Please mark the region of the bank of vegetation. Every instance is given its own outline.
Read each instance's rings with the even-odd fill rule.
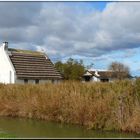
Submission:
[[[16,138],[16,136],[14,135],[9,134],[5,133],[1,132],[3,133],[0,132],[0,138],[2,139],[6,138],[4,139],[12,138]]]
[[[63,82],[58,84],[51,84],[29,85],[31,84],[23,85],[8,85],[0,84],[0,116],[20,117],[42,119],[48,121],[54,121],[58,122],[82,125],[89,129],[115,130],[131,132],[140,133],[140,80],[132,82],[133,81],[118,81],[111,83],[84,83],[72,81]]]

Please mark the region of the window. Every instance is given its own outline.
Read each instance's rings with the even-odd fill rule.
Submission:
[[[12,71],[10,71],[10,82],[8,83],[12,83]]]
[[[28,79],[24,79],[24,83],[27,84],[28,83]]]
[[[109,79],[105,78],[107,79],[100,79],[102,83],[103,82],[109,82]]]
[[[37,84],[39,84],[39,79],[36,79],[35,82]]]
[[[92,79],[91,78],[90,76],[84,76],[85,81],[88,82]]]

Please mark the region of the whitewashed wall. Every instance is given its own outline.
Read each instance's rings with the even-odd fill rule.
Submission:
[[[115,78],[111,78],[110,77],[109,82],[112,82],[116,80]]]
[[[91,78],[92,83],[93,82],[99,82],[100,80],[100,79],[94,76]]]
[[[39,84],[48,83],[52,83],[52,80],[39,80]],[[24,78],[23,80],[21,79],[16,79],[16,83],[20,84],[24,84]],[[28,80],[28,83],[31,84],[35,84],[35,80]],[[54,80],[53,83],[59,83],[61,81],[59,80]]]
[[[5,49],[4,43],[0,48],[0,83],[4,83],[7,84],[11,83],[15,83],[15,72],[10,60],[10,59]]]
[[[16,79],[15,83],[20,84],[24,84],[24,78],[23,80],[21,79]],[[28,80],[28,83],[31,84],[35,84],[35,80]]]
[[[54,81],[47,79],[49,80],[39,80],[39,83],[43,84],[44,83],[56,83],[54,84],[59,83],[62,81],[60,80],[52,80]]]

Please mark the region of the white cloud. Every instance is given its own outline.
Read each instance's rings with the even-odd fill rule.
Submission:
[[[77,3],[57,2],[27,2],[20,3],[12,2],[10,3],[4,2],[0,4],[0,31],[1,41],[5,40],[9,41],[9,45],[13,43],[15,44],[17,43],[16,47],[19,45],[24,44],[26,49],[31,43],[31,49],[37,49],[44,48],[48,54],[52,57],[66,57],[74,55],[78,55],[82,57],[101,57],[105,55],[109,54],[113,51],[121,50],[124,51],[127,49],[138,48],[140,45],[140,27],[139,29],[140,21],[140,3],[136,2],[112,2],[108,3],[104,10],[100,11],[95,9],[88,8],[89,6],[84,6]]]
[[[53,43],[57,47],[54,47],[56,52],[63,50],[63,55],[61,56],[66,56],[76,54],[84,56],[93,56],[93,57],[102,55],[112,51],[128,49],[129,48],[135,48],[139,47],[140,43],[140,31],[139,26],[140,19],[139,21],[140,13],[140,4],[135,2],[134,3],[124,2],[118,3],[120,2],[114,2],[106,4],[108,5],[104,10],[99,12],[94,10],[86,13],[86,14],[81,13],[84,9],[81,8],[79,11],[73,7],[68,7],[66,8],[64,4],[48,8],[42,10],[40,18],[45,19],[43,25],[46,24],[46,30],[47,36],[45,42],[46,46],[49,46],[50,42],[49,36],[54,36],[56,40],[61,40],[61,42]]]

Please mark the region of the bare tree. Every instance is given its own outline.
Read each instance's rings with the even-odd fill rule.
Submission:
[[[109,65],[108,69],[113,71],[114,73],[114,77],[115,77],[121,80],[122,79],[131,77],[130,76],[130,71],[129,67],[123,64],[124,63],[117,62],[113,62]]]

